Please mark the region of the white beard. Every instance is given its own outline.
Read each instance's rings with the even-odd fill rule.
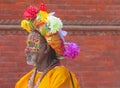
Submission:
[[[27,64],[29,65],[36,66],[36,55],[31,55],[31,56],[26,58],[27,60]]]

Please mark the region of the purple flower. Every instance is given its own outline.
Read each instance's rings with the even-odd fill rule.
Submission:
[[[63,54],[63,56],[64,56],[68,59],[75,59],[77,57],[75,56],[79,56],[78,55],[80,51],[80,50],[79,46],[75,43],[71,42],[70,44],[69,42],[67,46],[65,46],[65,50]]]

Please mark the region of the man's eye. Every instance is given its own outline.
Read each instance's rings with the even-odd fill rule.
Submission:
[[[27,44],[27,46],[32,47],[36,46],[35,45],[35,43],[30,41],[28,41]]]

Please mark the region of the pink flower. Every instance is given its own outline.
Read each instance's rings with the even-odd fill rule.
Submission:
[[[68,59],[75,59],[77,57],[75,56],[79,56],[78,55],[80,51],[80,50],[79,46],[75,45],[77,44],[72,42],[70,43],[65,47],[65,52],[64,50],[63,56],[64,56]]]
[[[46,7],[42,2],[40,5],[40,10],[45,11],[46,11]]]
[[[32,19],[37,16],[35,15],[37,14],[39,9],[37,7],[33,6],[29,6],[25,11],[23,16],[25,16],[23,17],[27,19],[32,18]]]

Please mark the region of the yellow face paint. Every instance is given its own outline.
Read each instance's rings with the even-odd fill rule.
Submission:
[[[40,38],[35,34],[33,35],[28,37],[27,44],[27,51],[32,52],[37,52],[39,50]]]
[[[38,39],[34,41],[32,41],[28,40],[27,42],[27,46],[30,52],[37,52],[39,49],[39,45],[40,41]]]

